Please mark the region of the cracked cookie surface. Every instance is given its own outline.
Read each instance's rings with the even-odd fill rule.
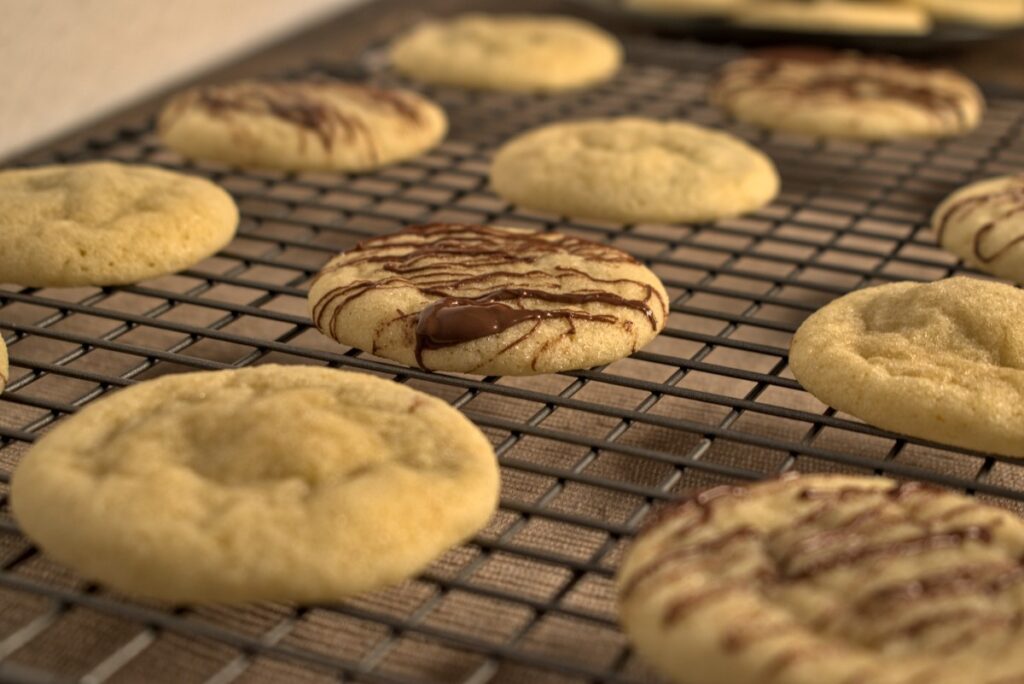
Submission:
[[[796,332],[790,350],[790,367],[797,380],[821,401],[879,427],[923,439],[1008,456],[1024,457],[1024,292],[1008,285],[969,278],[957,277],[931,283],[896,283],[855,291],[832,302],[809,317]]]
[[[439,85],[494,90],[521,91],[555,91],[585,87],[611,78],[619,69],[622,59],[622,48],[616,38],[593,24],[567,16],[518,14],[496,15],[469,12],[451,19],[424,21],[394,41],[389,49],[389,57],[394,67],[403,74],[421,82]]]
[[[208,180],[151,167],[110,162],[79,163],[0,171],[0,229],[5,247],[0,252],[0,281],[35,287],[126,284],[166,274],[189,267],[216,252],[233,238],[238,222],[238,211],[229,194]]]
[[[1016,175],[988,179],[970,184],[956,191],[943,201],[933,214],[932,227],[939,245],[963,259],[968,265],[1018,283],[1024,283],[1024,175]]]
[[[555,123],[529,131],[505,143],[496,153],[490,171],[491,185],[503,198],[529,208],[560,214],[626,222],[707,221],[755,210],[772,201],[779,189],[779,178],[770,158],[733,135],[680,121],[662,121],[633,117]]]
[[[167,103],[158,120],[158,131],[163,144],[187,157],[224,162],[236,166],[288,170],[365,171],[419,155],[440,143],[448,128],[444,111],[429,99],[409,90],[380,88],[328,79],[297,81],[250,81],[195,87],[176,95]]]
[[[410,227],[397,233],[365,241],[326,264],[309,290],[311,319],[324,334],[340,342],[411,366],[468,373],[522,375],[592,367],[623,358],[649,342],[664,327],[668,312],[668,296],[657,276],[629,255],[613,247],[559,234],[482,225],[433,224]]]
[[[91,578],[128,593],[174,601],[327,601],[404,580],[482,527],[497,505],[498,471],[492,448],[482,433],[448,403],[404,386],[367,375],[314,367],[269,365],[246,369],[173,375],[135,385],[86,406],[41,439],[17,467],[12,484],[12,509],[24,532],[49,555]]]
[[[622,624],[641,656],[678,681],[708,684],[869,684],[961,684],[1003,684],[1024,678],[1024,522],[1009,511],[980,503],[974,498],[916,483],[899,483],[883,478],[807,475],[780,479],[746,487],[725,486],[709,490],[662,511],[627,551],[616,582]]]
[[[712,87],[710,95],[712,102],[741,121],[766,128],[808,135],[869,140],[951,136],[968,132],[979,124],[984,110],[984,99],[975,85],[964,76],[952,70],[913,65],[898,59],[869,57],[856,53],[813,48],[778,48],[759,51],[725,65]]]

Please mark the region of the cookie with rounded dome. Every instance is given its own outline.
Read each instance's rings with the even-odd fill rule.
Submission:
[[[745,4],[749,0],[625,0],[624,7],[631,10],[647,14],[684,17],[717,17],[726,16],[738,6]]]
[[[0,339],[0,391],[3,391],[6,387],[9,381],[9,372],[8,353],[6,345],[1,336]]]
[[[309,290],[309,305],[313,321],[321,332],[337,341],[407,365],[428,369],[484,374],[525,375],[594,367],[625,357],[645,345],[664,327],[668,311],[668,295],[657,277],[628,254],[603,244],[557,234],[481,225],[435,224],[410,227],[397,233],[365,241],[326,264]]]
[[[1005,456],[1024,457],[1024,292],[1004,284],[961,277],[929,283],[894,283],[856,291],[833,301],[809,317],[796,332],[791,345],[789,363],[795,378],[812,394],[825,403],[879,427],[923,439]]]
[[[931,32],[932,24],[929,15],[923,10],[914,6],[880,2],[849,2],[845,0],[819,0],[808,2],[789,0],[771,0],[767,1],[741,3],[731,14],[732,22],[739,26],[796,32],[919,36]]]
[[[325,79],[298,81],[245,81],[192,88],[172,98],[161,113],[157,128],[163,144],[189,158],[218,161],[238,166],[298,171],[365,171],[418,156],[441,142],[448,128],[445,112],[429,99],[408,90],[383,88]]]
[[[956,191],[943,201],[933,214],[932,227],[941,246],[962,258],[968,265],[1019,283],[1024,283],[1024,175],[1015,175],[988,179],[970,184]]]
[[[912,65],[897,59],[868,57],[854,52],[835,52],[823,49],[781,48],[760,51],[727,64],[712,87],[711,101],[741,121],[766,128],[817,136],[871,140],[950,136],[965,133],[978,126],[984,110],[984,99],[975,85],[959,73],[946,69]]]
[[[702,492],[663,512],[626,552],[616,580],[621,621],[639,655],[680,684],[803,684],[869,682],[876,684],[960,684],[967,681],[990,684],[1017,681],[1024,672],[1020,615],[1024,609],[1024,572],[1019,561],[1024,550],[1024,522],[1011,512],[960,494],[916,483],[900,483],[884,478],[817,475],[790,477],[746,487],[726,486]]]
[[[1019,0],[971,0],[966,2],[962,0],[901,0],[906,3],[929,12],[936,20],[995,28],[1008,28],[1024,24],[1024,3]]]
[[[731,134],[680,121],[662,121],[633,117],[619,118],[561,122],[531,130],[505,143],[495,154],[490,171],[491,187],[503,198],[527,208],[565,215],[625,222],[698,222],[739,215],[766,206],[777,194],[780,180],[773,164],[767,156]]]
[[[390,62],[399,72],[418,81],[436,85],[507,91],[556,91],[586,87],[609,79],[620,69],[623,49],[615,37],[589,22],[566,16],[518,14],[494,15],[470,13],[447,19],[424,21],[394,41],[389,50]]]
[[[182,270],[212,255],[232,240],[238,224],[238,210],[229,194],[208,180],[148,166],[103,162],[93,162],[0,171],[0,234],[5,246],[0,252],[0,281],[34,287],[91,285],[100,286],[132,283]]]
[[[371,376],[316,367],[270,365],[247,369],[172,375],[141,383],[92,403],[59,424],[33,447],[14,472],[11,495],[14,514],[23,531],[53,558],[119,591],[176,602],[329,601],[404,580],[483,527],[496,507],[499,475],[491,444],[478,429],[447,403],[402,385]]]

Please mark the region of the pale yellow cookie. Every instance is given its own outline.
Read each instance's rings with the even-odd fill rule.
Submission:
[[[494,90],[523,91],[553,91],[586,87],[611,78],[619,69],[622,59],[622,49],[617,39],[593,24],[567,16],[518,14],[495,15],[468,13],[449,19],[426,21],[396,39],[390,48],[389,57],[394,67],[403,74],[421,82],[439,85]]]
[[[901,0],[912,6],[918,7],[930,13],[935,19],[942,21],[981,26],[991,28],[1008,28],[1024,24],[1024,0]]]
[[[965,77],[951,70],[911,65],[895,58],[872,58],[853,52],[834,52],[822,49],[784,48],[760,51],[727,64],[712,87],[711,101],[742,121],[767,128],[818,136],[871,140],[950,136],[965,133],[978,126],[984,110],[984,99],[975,85]]]
[[[33,447],[14,472],[11,495],[14,514],[23,531],[50,556],[90,578],[127,593],[178,602],[329,601],[404,580],[485,525],[496,506],[499,474],[491,444],[475,426],[445,402],[399,384],[370,376],[317,367],[268,365],[249,369],[173,375],[135,385],[92,403],[59,424]]]
[[[477,225],[436,224],[410,227],[395,234],[368,240],[326,264],[309,290],[311,318],[322,333],[342,343],[409,365],[430,369],[486,374],[525,375],[594,367],[622,358],[644,346],[664,327],[668,311],[668,296],[658,277],[626,253],[608,246],[560,234]]]
[[[946,490],[881,478],[802,475],[743,488],[727,486],[705,491],[662,513],[626,553],[617,581],[621,621],[639,655],[679,684],[1008,684],[1024,677],[1024,635],[1020,626],[1024,607],[1024,522],[1013,513]]]
[[[932,227],[941,246],[959,256],[969,265],[1019,283],[1024,283],[1024,174],[994,178],[970,184],[958,190],[943,201],[933,214]]]
[[[894,283],[857,291],[837,299],[807,318],[793,338],[789,360],[791,369],[798,381],[821,401],[879,427],[923,439],[1009,456],[1024,457],[1024,292],[1004,284],[959,277],[931,283]]]
[[[0,171],[0,238],[5,246],[0,252],[0,281],[35,287],[126,284],[182,270],[215,253],[233,239],[238,221],[238,211],[230,195],[210,181],[153,167],[112,162],[94,162]]]
[[[499,196],[525,207],[559,214],[627,222],[698,222],[739,215],[766,206],[779,191],[779,178],[770,158],[733,135],[681,121],[662,121],[631,117],[554,123],[529,131],[505,143],[496,153],[490,171],[491,184]]]
[[[224,162],[239,166],[288,170],[365,171],[417,156],[441,142],[448,128],[444,110],[426,98],[409,90],[389,89],[325,79],[299,81],[250,81],[192,88],[172,98],[159,116],[158,129],[163,144],[187,157]]]
[[[686,17],[718,17],[727,15],[738,6],[745,4],[748,0],[624,0],[623,5],[628,9],[647,14]]]
[[[737,25],[746,27],[814,33],[897,35],[917,36],[929,34],[933,25],[928,14],[920,8],[907,5],[891,4],[875,2],[853,2],[845,0],[819,0],[808,2],[789,0],[772,0],[739,4],[731,14],[732,21]]]
[[[9,372],[8,353],[6,344],[1,336],[0,338],[0,391],[6,388],[9,381]]]

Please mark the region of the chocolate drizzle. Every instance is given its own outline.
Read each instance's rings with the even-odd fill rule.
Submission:
[[[315,134],[325,150],[331,150],[340,138],[349,143],[361,138],[375,157],[376,149],[372,134],[361,116],[339,105],[339,100],[346,99],[368,103],[375,107],[394,113],[414,124],[422,123],[420,112],[398,93],[361,85],[325,80],[312,80],[299,82],[280,81],[248,82],[223,86],[205,86],[194,91],[195,100],[210,113],[222,117],[241,112],[275,117]]]
[[[1018,182],[1000,191],[978,195],[967,196],[949,205],[942,217],[937,220],[936,232],[938,243],[942,244],[950,223],[954,217],[973,208],[992,203],[1006,203],[1006,208],[993,219],[977,228],[972,241],[972,247],[975,258],[981,263],[991,263],[1008,252],[1013,247],[1024,242],[1024,230],[1016,237],[989,253],[984,253],[983,244],[987,236],[1006,221],[1017,215],[1024,214],[1024,176],[1018,178]]]
[[[571,333],[575,331],[573,320],[584,320],[612,324],[619,322],[618,316],[603,314],[593,314],[583,311],[564,309],[547,310],[516,308],[502,302],[507,301],[532,300],[573,304],[600,303],[637,310],[646,316],[653,329],[657,329],[657,320],[645,301],[629,300],[609,292],[556,293],[530,288],[501,289],[470,298],[446,296],[423,309],[419,315],[416,330],[416,358],[419,365],[425,368],[422,356],[424,350],[445,348],[500,333],[522,322],[560,319],[569,322]]]
[[[869,578],[878,561],[943,552],[969,545],[993,547],[1002,516],[978,516],[989,508],[970,500],[954,505],[943,490],[917,483],[898,483],[885,488],[849,486],[835,489],[768,482],[756,493],[734,487],[721,487],[706,491],[662,514],[646,535],[662,530],[657,550],[645,563],[632,569],[618,591],[622,602],[648,587],[664,589],[698,572],[706,574],[708,581],[681,584],[688,587],[666,602],[660,618],[666,630],[712,603],[726,600],[738,592],[758,591],[778,603],[794,585],[806,583],[823,590],[831,573],[858,572]],[[722,635],[722,650],[735,654],[763,641],[784,637],[789,632],[810,629],[817,633],[843,632],[851,619],[870,624],[884,619],[892,625],[849,637],[873,648],[897,639],[916,639],[941,628],[953,651],[971,640],[967,638],[983,629],[1018,630],[1024,621],[1019,610],[998,601],[981,607],[969,597],[1001,595],[1024,582],[1024,558],[1015,558],[1007,548],[1004,553],[988,551],[978,556],[967,556],[961,564],[930,563],[928,573],[873,586],[872,590],[840,599],[835,607],[804,620],[780,621],[776,617],[759,619],[729,630]],[[709,536],[706,532],[720,507],[744,506],[737,498],[787,495],[803,509],[790,525],[761,529],[741,516],[734,525]],[[766,680],[808,656],[806,652],[783,648],[765,669]],[[850,514],[841,517],[841,501],[850,507]],[[753,545],[758,562],[748,564]],[[739,562],[742,570],[729,572]]]
[[[619,326],[628,331],[633,329],[633,322],[616,314],[588,312],[584,307],[593,304],[640,312],[655,331],[660,323],[651,305],[655,300],[661,316],[667,315],[667,304],[650,284],[626,278],[602,279],[577,268],[562,266],[535,267],[541,258],[559,253],[610,264],[632,264],[636,261],[623,252],[568,236],[512,231],[476,225],[434,224],[411,227],[396,234],[363,242],[327,266],[316,278],[350,267],[371,263],[387,276],[346,283],[323,294],[312,310],[314,322],[320,330],[331,336],[340,312],[365,294],[384,289],[412,288],[432,301],[419,311],[402,313],[400,319],[411,319],[415,338],[415,357],[419,366],[427,369],[424,353],[500,334],[523,323],[534,323],[504,348],[510,348],[532,335],[543,321],[560,320],[568,324],[563,336],[575,335],[579,320]],[[643,293],[642,298],[630,299],[609,291],[610,286],[628,286]],[[537,302],[558,306],[538,307]]]

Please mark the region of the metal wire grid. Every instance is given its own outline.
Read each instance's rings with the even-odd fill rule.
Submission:
[[[11,354],[12,380],[0,400],[0,495],[0,678],[17,681],[172,682],[348,681],[385,682],[639,682],[652,677],[632,656],[615,623],[612,578],[620,552],[651,507],[692,487],[769,477],[791,469],[888,474],[938,482],[1018,509],[1024,498],[1024,474],[1015,461],[895,437],[828,409],[800,390],[786,370],[788,339],[801,320],[823,303],[859,286],[894,280],[939,278],[960,270],[954,259],[936,248],[925,230],[930,210],[949,190],[971,179],[1024,166],[1024,97],[994,97],[982,128],[968,136],[948,141],[870,145],[768,135],[727,122],[704,102],[707,73],[734,50],[645,40],[630,44],[631,64],[612,82],[581,94],[533,96],[428,91],[448,109],[453,125],[448,143],[419,159],[363,176],[257,173],[187,162],[159,148],[147,121],[72,149],[42,152],[30,162],[107,158],[154,163],[208,176],[232,191],[244,213],[238,239],[218,255],[180,274],[124,288],[0,289],[0,322]],[[446,398],[485,430],[495,445],[504,474],[501,509],[490,526],[465,546],[451,551],[415,581],[330,606],[175,607],[123,598],[52,563],[21,536],[5,505],[8,476],[26,448],[56,421],[99,396],[140,379],[178,370],[235,367],[266,362],[325,364],[379,374]],[[481,377],[421,372],[335,345],[312,330],[305,312],[305,285],[323,262],[355,241],[412,223],[441,220],[488,222],[568,231],[618,246],[639,256],[661,275],[673,299],[667,330],[645,350],[604,368],[531,378]],[[784,180],[783,195],[769,207],[744,218],[703,225],[614,225],[539,214],[504,203],[486,189],[488,155],[510,134],[557,118],[628,114],[675,116],[727,128],[757,143],[776,160]],[[393,80],[371,52],[358,68],[384,83]]]

